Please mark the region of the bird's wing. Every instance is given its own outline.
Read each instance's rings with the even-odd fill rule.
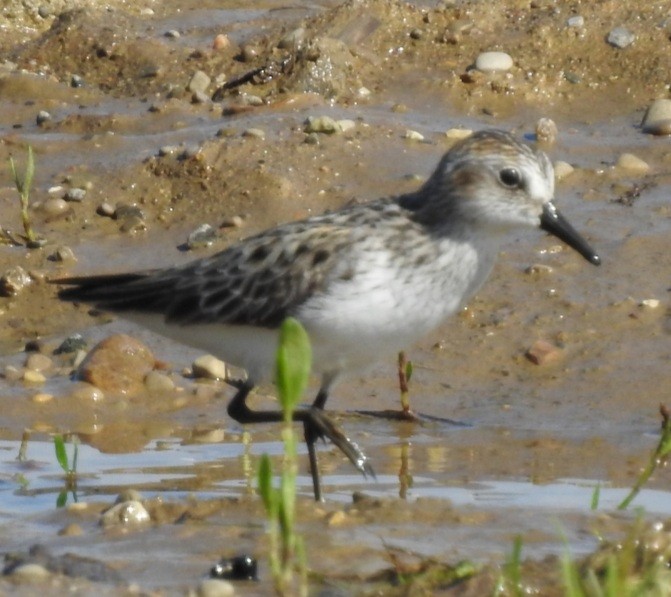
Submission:
[[[351,245],[351,230],[327,221],[318,225],[301,222],[285,225],[242,241],[211,257],[195,261],[182,266],[158,271],[59,279],[52,282],[68,287],[58,291],[62,300],[90,303],[103,310],[118,312],[163,313],[167,321],[178,324],[211,323],[247,324],[275,328],[308,298],[324,289],[330,279],[348,275],[348,259],[343,259],[343,254]]]

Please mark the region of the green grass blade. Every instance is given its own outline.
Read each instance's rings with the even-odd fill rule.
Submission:
[[[261,457],[258,469],[258,489],[263,501],[266,511],[271,513],[272,507],[273,494],[272,479],[272,465],[268,454],[264,453]]]
[[[600,499],[600,485],[598,482],[593,491],[591,500],[590,509],[595,512],[598,508]]]
[[[285,420],[291,420],[291,414],[295,408],[306,388],[311,368],[311,350],[308,335],[300,323],[295,318],[287,318],[282,324],[280,331],[280,339],[276,365],[276,381],[281,404],[285,415]]]
[[[65,442],[62,435],[54,435],[54,445],[56,457],[59,464],[64,471],[64,472],[68,473],[70,469],[69,468],[68,459],[65,447]]]

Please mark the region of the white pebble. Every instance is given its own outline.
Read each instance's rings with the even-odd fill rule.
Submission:
[[[229,581],[218,579],[204,579],[199,584],[197,592],[198,597],[231,597],[235,595],[235,591],[233,586]]]
[[[645,161],[631,153],[623,153],[618,159],[616,165],[617,168],[623,169],[640,174],[645,174],[650,170],[650,166]]]
[[[567,26],[570,27],[576,28],[580,28],[584,26],[584,17],[583,17],[579,15],[575,15],[567,19]]]
[[[100,524],[105,527],[115,526],[115,525],[138,524],[150,522],[150,515],[140,501],[132,500],[116,504],[103,513],[101,517]]]
[[[457,128],[448,129],[445,133],[445,136],[450,140],[458,141],[466,138],[472,135],[473,131],[470,129]]]
[[[632,44],[635,40],[636,36],[624,26],[619,26],[610,31],[607,37],[607,42],[613,46],[622,49]]]
[[[641,124],[644,132],[654,134],[670,134],[671,130],[668,132],[658,132],[665,127],[660,127],[660,123],[668,122],[671,118],[671,99],[660,98],[652,102],[646,111]]]
[[[495,51],[483,52],[476,58],[475,65],[477,70],[484,72],[506,71],[513,67],[513,58],[505,52]]]
[[[424,136],[420,133],[416,131],[408,129],[409,130],[406,130],[403,136],[406,139],[413,141],[422,141],[424,140]]]
[[[226,364],[212,355],[203,355],[193,362],[192,367],[193,375],[198,378],[215,379],[220,379],[225,380],[228,376],[228,372]]]
[[[645,308],[654,309],[658,308],[660,304],[660,300],[656,299],[645,299],[641,301],[640,305]]]
[[[564,161],[558,161],[554,163],[554,172],[556,180],[560,180],[570,175],[575,170],[572,165]]]

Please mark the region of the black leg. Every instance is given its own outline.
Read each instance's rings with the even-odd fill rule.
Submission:
[[[328,396],[326,390],[320,390],[311,408],[295,410],[293,417],[294,421],[303,422],[305,439],[307,445],[315,498],[318,502],[322,498],[316,450],[314,444],[318,438],[329,439],[343,452],[357,469],[365,476],[376,476],[367,458],[360,448],[345,435],[330,419],[322,410]],[[279,411],[254,411],[247,406],[246,399],[254,385],[252,381],[230,381],[229,384],[237,388],[237,392],[228,405],[227,411],[230,417],[242,424],[274,422],[282,422],[283,414]]]

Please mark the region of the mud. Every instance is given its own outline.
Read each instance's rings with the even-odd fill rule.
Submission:
[[[577,169],[556,188],[562,210],[600,252],[604,264],[597,270],[549,238],[532,231],[507,245],[491,279],[461,315],[408,353],[416,367],[409,391],[414,410],[468,424],[396,422],[354,414],[356,410],[398,408],[394,363],[384,363],[339,387],[328,405],[373,460],[379,480],[361,480],[330,446],[322,450],[327,503],[314,505],[305,461],[300,475],[300,519],[317,585],[351,592],[397,590],[382,572],[434,561],[446,566],[468,559],[486,568],[460,591],[476,595],[490,589],[517,533],[523,536],[529,585],[560,594],[557,557],[564,549],[561,527],[576,557],[596,548],[599,533],[618,534],[630,519],[613,510],[634,482],[658,438],[658,404],[668,402],[671,263],[668,258],[671,217],[667,198],[671,152],[667,139],[643,135],[638,125],[649,102],[668,95],[670,9],[667,3],[502,1],[412,4],[373,0],[347,3],[214,2],[108,3],[63,13],[55,1],[44,19],[30,3],[9,3],[0,16],[0,225],[18,238],[23,231],[7,158],[23,167],[28,144],[34,149],[37,167],[30,212],[34,226],[48,242],[42,250],[0,246],[0,273],[20,264],[33,280],[18,296],[0,298],[0,347],[5,378],[0,379],[1,522],[7,551],[23,551],[40,542],[55,556],[67,552],[100,559],[143,590],[171,594],[193,588],[220,557],[253,552],[262,562],[260,583],[240,585],[240,594],[267,594],[270,584],[262,509],[253,489],[255,464],[261,452],[280,453],[277,428],[242,430],[224,415],[229,388],[193,381],[182,372],[198,354],[117,320],[59,303],[47,279],[69,274],[160,267],[205,255],[259,229],[342,205],[416,188],[448,147],[447,129],[501,127],[531,138],[537,117],[554,118],[560,138],[547,152]],[[102,401],[85,400],[73,390],[68,359],[51,355],[64,337],[79,330],[90,344],[120,331],[148,342],[178,388],[168,395],[106,395]],[[153,506],[151,528],[111,533],[97,526],[99,512],[128,486],[139,490]],[[88,504],[83,510],[54,508],[65,483],[50,445],[53,433],[76,433],[82,440],[77,488],[66,496]],[[27,342],[55,360],[44,384],[33,387],[7,374],[7,367],[22,369]],[[669,474],[662,468],[639,498],[650,520],[669,516]],[[356,122],[349,132],[306,139],[304,120],[324,114]],[[483,50],[502,50],[514,57],[508,73],[486,74],[469,69]],[[184,251],[187,235],[204,222],[216,227],[219,236],[211,248]],[[538,367],[524,353],[540,338],[562,349],[558,361]],[[87,196],[57,216],[47,211],[48,200],[83,187]],[[99,215],[101,204],[138,206],[142,216],[134,222]],[[605,42],[609,30],[625,24],[637,37],[633,45],[619,50]],[[623,152],[632,152],[652,166],[646,175],[613,167]],[[194,98],[186,86],[197,69],[212,77],[205,97]],[[49,259],[63,244],[73,249],[76,263]],[[127,585],[84,585],[84,590],[123,594]],[[302,26],[302,42],[279,49],[279,41]],[[588,509],[595,485],[602,486],[599,513]],[[30,430],[26,460],[16,460],[24,430]],[[89,582],[58,577],[46,590]],[[583,15],[584,28],[566,27],[567,18]],[[215,51],[213,40],[224,33],[232,43]],[[58,532],[74,522],[83,533],[63,536]],[[422,133],[424,143],[404,139],[407,129]],[[265,388],[257,400],[268,405],[273,388]],[[51,118],[37,125],[41,109]],[[261,128],[264,138],[244,134]]]

